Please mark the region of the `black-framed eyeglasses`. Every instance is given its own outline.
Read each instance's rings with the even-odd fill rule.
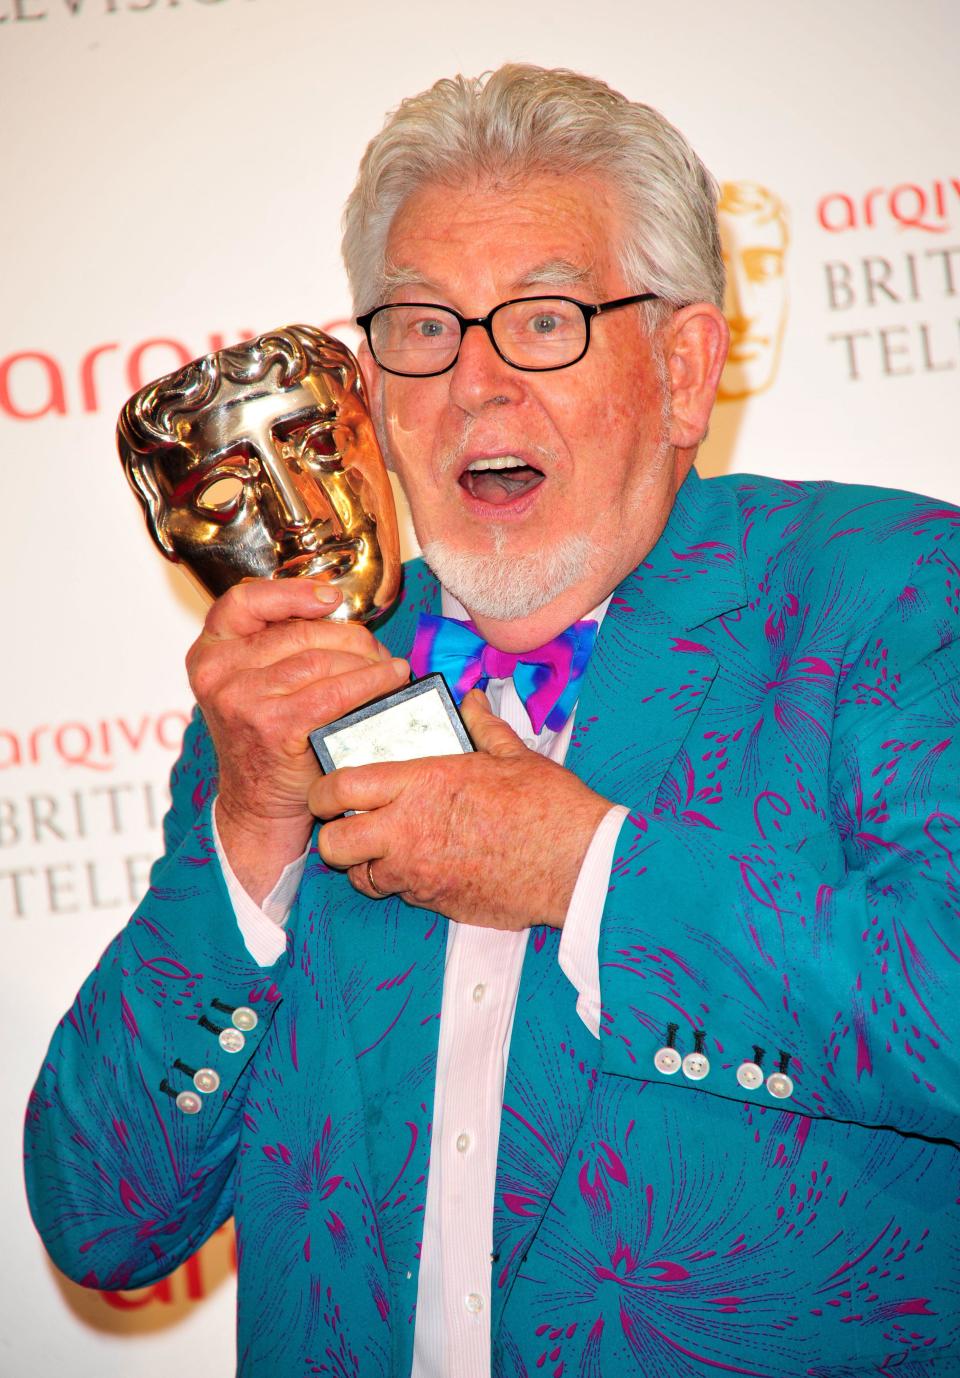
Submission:
[[[510,365],[522,371],[549,371],[569,367],[584,357],[589,346],[591,320],[611,310],[658,299],[658,294],[647,292],[593,304],[562,296],[520,298],[502,302],[484,316],[467,319],[451,308],[431,303],[400,303],[383,305],[355,319],[364,332],[375,361],[387,372],[406,377],[430,377],[445,373],[456,364],[465,331],[474,325],[483,328],[499,356]]]

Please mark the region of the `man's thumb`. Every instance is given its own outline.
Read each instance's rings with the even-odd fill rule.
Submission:
[[[471,689],[460,704],[461,714],[475,747],[479,750],[495,756],[509,756],[519,754],[527,750],[521,740],[507,724],[493,714],[485,694],[480,689]]]

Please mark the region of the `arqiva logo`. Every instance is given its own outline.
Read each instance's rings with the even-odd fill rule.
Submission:
[[[167,751],[178,749],[190,716],[183,709],[173,709],[156,714],[148,713],[129,719],[122,715],[91,721],[72,720],[53,724],[43,724],[23,732],[0,727],[0,770],[16,767],[56,764],[102,772],[112,770],[119,759],[158,747]]]
[[[896,225],[902,230],[918,230],[933,234],[945,233],[951,226],[951,218],[960,206],[960,177],[934,179],[928,183],[903,182],[890,187],[874,187],[859,193],[832,192],[821,197],[817,205],[817,218],[822,229],[834,234],[855,230],[867,230]]]
[[[248,329],[229,336],[216,332],[209,334],[205,346],[190,348],[179,339],[166,336],[151,337],[126,348],[116,341],[92,345],[77,362],[65,363],[49,352],[36,349],[19,350],[0,359],[0,414],[19,421],[35,421],[49,416],[99,412],[105,406],[118,410],[124,399],[152,379],[190,362],[204,353],[213,352],[250,337],[254,332]]]
[[[118,410],[123,401],[146,383],[209,352],[215,352],[252,337],[256,332],[243,328],[231,334],[211,332],[202,346],[193,349],[177,337],[153,336],[128,347],[114,341],[96,344],[86,351],[78,361],[66,363],[49,352],[37,349],[18,350],[0,358],[0,415],[18,421],[35,421],[49,417]],[[337,318],[320,327],[355,349],[360,337],[351,318]]]

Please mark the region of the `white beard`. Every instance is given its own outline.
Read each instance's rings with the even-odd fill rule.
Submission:
[[[570,534],[549,548],[516,555],[505,553],[505,534],[494,527],[494,550],[483,554],[455,550],[445,541],[439,539],[426,542],[422,549],[423,558],[440,581],[470,613],[499,621],[509,622],[530,617],[571,587],[581,582],[593,566],[594,547],[586,535]]]

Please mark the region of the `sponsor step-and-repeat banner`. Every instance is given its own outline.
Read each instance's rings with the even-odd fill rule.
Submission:
[[[1,1136],[5,1237],[0,1256],[0,1376],[67,1373],[79,1378],[157,1378],[186,1365],[210,1378],[232,1374],[235,1243],[229,1223],[174,1275],[140,1291],[104,1293],[69,1283],[48,1260],[28,1218],[19,1169],[22,1111],[52,1030],[97,957],[144,891],[168,797],[167,778],[192,706],[182,662],[206,606],[179,573],[156,556],[122,474],[112,438],[118,411],[130,392],[181,363],[279,324],[304,320],[358,343],[339,257],[339,215],[364,147],[390,107],[442,76],[522,60],[582,69],[659,108],[688,135],[718,179],[732,346],[700,468],[901,486],[960,503],[955,420],[960,372],[960,107],[955,94],[960,11],[940,0],[815,2],[774,16],[762,0],[722,8],[696,0],[675,11],[600,0],[587,12],[562,0],[455,7],[429,0],[334,7],[311,0],[0,0],[0,83],[8,114],[4,147],[4,308],[0,316],[0,442],[2,449],[3,668],[0,697],[0,913],[7,975],[1,1007],[8,1110]]]

